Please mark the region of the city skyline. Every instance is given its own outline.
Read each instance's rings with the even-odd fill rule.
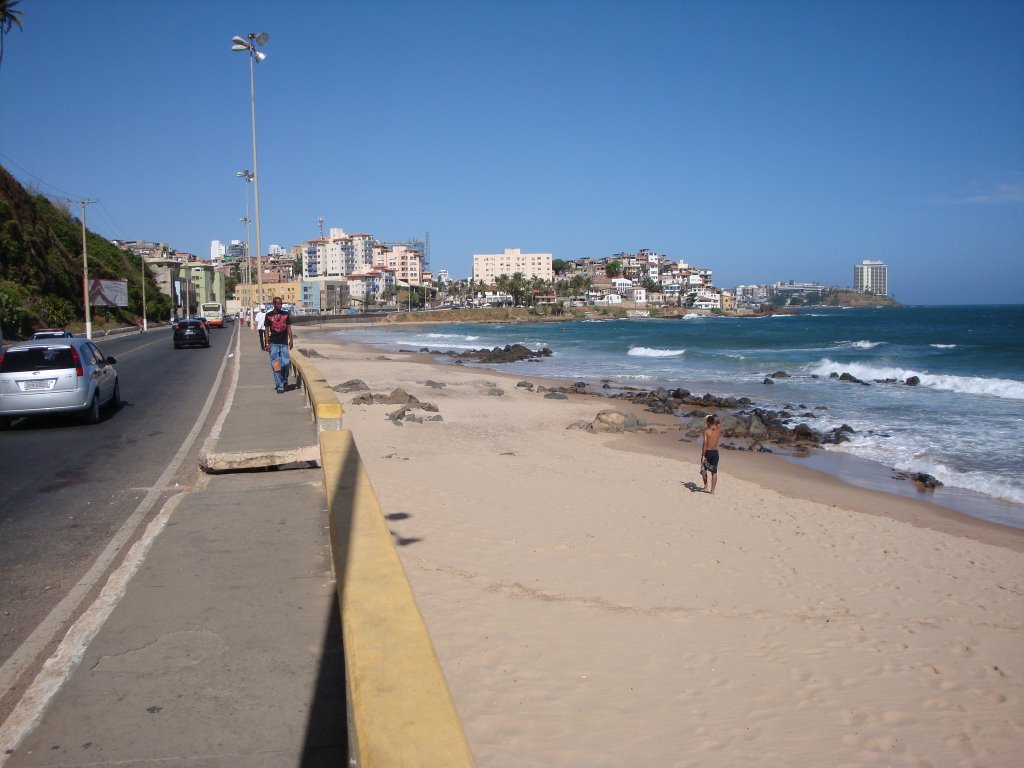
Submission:
[[[318,222],[391,242],[431,236],[431,270],[470,275],[473,255],[517,248],[569,261],[649,248],[676,260],[712,267],[719,286],[794,280],[849,286],[853,264],[876,259],[888,264],[890,292],[902,303],[1020,302],[1024,279],[1024,86],[1024,7],[1010,2],[823,5],[801,3],[527,2],[499,7],[467,2],[309,3],[284,16],[275,4],[231,2],[148,7],[117,0],[79,15],[70,0],[24,5],[23,28],[7,34],[0,81],[13,118],[0,122],[0,162],[28,188],[56,197],[100,199],[89,211],[89,229],[111,238],[155,240],[203,256],[212,240],[245,240],[246,184],[236,174],[251,167],[247,58],[230,50],[231,36],[264,30],[271,35],[255,77],[263,242],[290,247],[319,236]]]

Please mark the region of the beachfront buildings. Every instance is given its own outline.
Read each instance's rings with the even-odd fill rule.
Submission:
[[[553,279],[552,254],[548,253],[523,254],[519,248],[506,248],[502,254],[474,254],[472,279],[477,282],[481,281],[491,284],[501,275],[511,276],[520,272],[527,279],[539,278],[545,282]]]
[[[336,312],[358,305],[368,306],[386,301],[399,289],[405,290],[425,285],[429,280],[425,256],[429,242],[415,240],[399,243],[379,242],[373,235],[365,233],[348,234],[341,228],[330,228],[327,235],[296,245],[291,251],[301,266],[301,307],[312,312]]]
[[[880,261],[865,260],[858,264],[854,265],[854,278],[853,287],[855,291],[877,295],[888,295],[887,278],[887,265]]]

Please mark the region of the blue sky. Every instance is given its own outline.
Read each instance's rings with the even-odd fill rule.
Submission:
[[[468,277],[472,254],[517,247],[569,260],[648,248],[713,270],[717,286],[795,279],[850,286],[854,262],[878,258],[889,264],[890,290],[904,303],[1021,303],[1024,282],[1024,4],[1018,2],[695,2],[583,0],[268,2],[22,0],[23,29],[8,33],[0,76],[0,162],[24,184],[47,194],[100,199],[88,212],[89,228],[108,237],[157,240],[206,257],[211,240],[244,239],[245,188],[234,173],[251,167],[247,56],[229,51],[232,35],[265,30],[271,37],[255,76],[263,244],[290,246],[318,235],[318,222],[394,242],[430,234],[432,268]]]

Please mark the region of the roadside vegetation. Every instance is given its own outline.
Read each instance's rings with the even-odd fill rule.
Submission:
[[[4,169],[0,166],[0,324],[3,338],[13,339],[24,338],[40,327],[58,327],[80,332],[84,329],[84,308],[82,278],[82,232],[80,220],[73,216],[66,201],[54,201],[41,194],[28,192]],[[139,257],[118,248],[100,235],[87,233],[89,278],[128,281],[128,307],[94,307],[91,314],[94,327],[133,325],[142,312],[142,265]],[[171,298],[163,294],[147,273],[146,306],[148,318],[168,317]]]

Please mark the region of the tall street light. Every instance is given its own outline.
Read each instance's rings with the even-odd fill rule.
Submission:
[[[249,310],[251,310],[252,289],[251,272],[252,265],[251,260],[250,226],[251,220],[249,214],[249,196],[248,185],[253,181],[254,175],[251,171],[247,170],[236,172],[236,176],[244,179],[246,183],[245,190],[245,217],[241,220],[246,226],[246,250],[245,281],[249,303]]]
[[[269,34],[263,33],[248,33],[245,38],[238,36],[232,37],[232,51],[247,51],[250,67],[250,96],[253,162],[252,167],[252,179],[254,187],[254,200],[257,252],[257,271],[259,303],[263,304],[261,230],[260,217],[259,184],[257,154],[254,73],[255,64],[266,59],[266,54],[257,50],[257,45],[265,46],[269,39]]]

